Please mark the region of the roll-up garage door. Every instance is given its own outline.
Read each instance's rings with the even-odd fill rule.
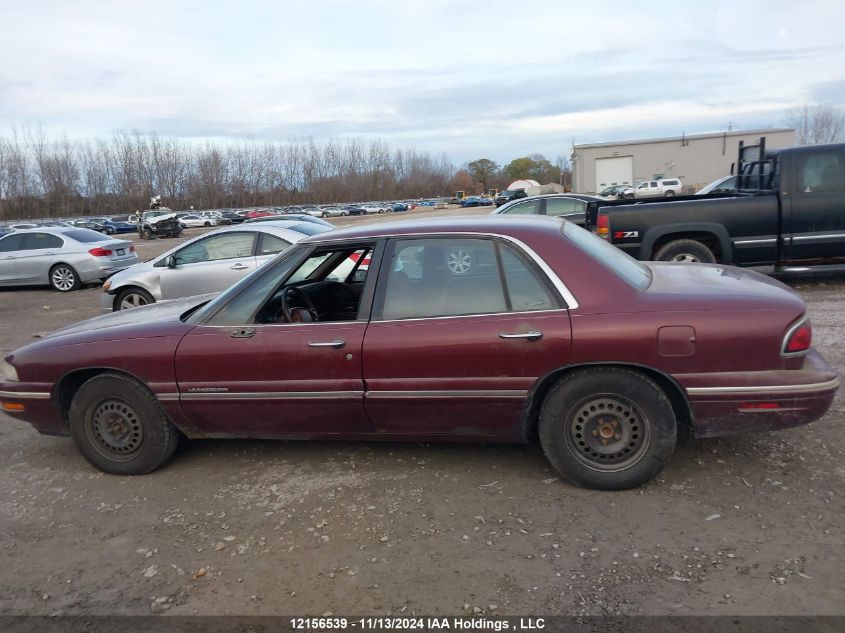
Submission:
[[[607,187],[617,185],[631,185],[633,182],[633,156],[623,156],[621,157],[601,158],[596,160],[596,192],[600,192]]]

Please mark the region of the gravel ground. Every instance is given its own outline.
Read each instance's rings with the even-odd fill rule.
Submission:
[[[92,469],[67,438],[40,437],[27,425],[0,414],[0,614],[325,614],[609,614],[845,614],[843,505],[845,396],[840,394],[826,418],[806,428],[682,444],[661,477],[640,489],[615,494],[581,490],[557,478],[537,446],[221,441],[186,442],[162,471],[136,478],[109,476]],[[62,295],[40,288],[0,291],[0,353],[24,344],[35,335],[98,314],[98,288]],[[845,277],[788,281],[805,297],[815,330],[815,345],[840,372],[845,368]],[[450,213],[419,210],[408,214],[337,219],[339,225]],[[142,260],[175,245],[173,239],[139,243]]]

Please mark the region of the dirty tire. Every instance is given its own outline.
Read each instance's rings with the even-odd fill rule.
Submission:
[[[670,198],[668,197],[673,197],[676,195],[674,191],[670,190],[668,190],[664,193],[664,197]]]
[[[76,290],[80,288],[82,284],[78,274],[74,268],[67,264],[60,263],[55,265],[50,269],[48,278],[51,287],[58,292],[68,292]]]
[[[716,258],[712,251],[704,244],[695,240],[685,239],[678,239],[670,242],[658,249],[654,257],[655,261],[668,261],[688,263],[716,263]]]
[[[113,305],[113,311],[117,311],[129,309],[155,303],[155,298],[148,292],[142,288],[134,287],[129,287],[118,293]]]
[[[68,414],[70,431],[77,448],[92,465],[107,473],[123,475],[139,475],[154,471],[169,459],[177,446],[179,434],[156,399],[145,385],[123,374],[108,372],[96,376],[83,384],[74,396]]]
[[[595,368],[579,370],[565,376],[550,390],[541,407],[539,423],[539,434],[541,445],[549,461],[566,479],[582,487],[603,490],[622,490],[639,486],[649,481],[660,472],[674,451],[677,435],[677,422],[670,402],[658,385],[648,377],[638,372],[620,368]]]

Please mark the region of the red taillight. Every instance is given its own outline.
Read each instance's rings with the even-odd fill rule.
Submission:
[[[135,248],[134,245],[131,245],[129,248],[129,252],[135,252]]]
[[[101,247],[97,247],[89,250],[89,254],[96,257],[108,256],[112,256],[112,251]]]
[[[603,239],[608,240],[610,235],[610,225],[609,218],[607,214],[599,214],[597,219],[596,230],[596,234]]]
[[[760,411],[771,410],[775,410],[780,409],[780,404],[776,402],[751,402],[747,403],[740,403],[738,409],[743,410]]]
[[[793,327],[788,331],[784,340],[782,354],[796,354],[804,352],[810,349],[812,342],[812,327],[809,320],[805,319]]]

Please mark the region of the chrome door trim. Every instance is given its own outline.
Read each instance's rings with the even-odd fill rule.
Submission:
[[[743,394],[747,393],[754,394],[791,394],[830,390],[838,388],[839,384],[839,379],[835,378],[826,382],[797,385],[759,386],[727,387],[694,387],[686,388],[686,392],[690,395],[714,395]]]
[[[528,390],[432,390],[428,391],[424,390],[415,390],[413,391],[369,391],[365,393],[365,398],[396,399],[443,398],[525,398],[528,394]]]
[[[17,398],[24,399],[50,399],[51,395],[49,392],[24,392],[4,391],[0,391],[0,398],[6,398],[13,399]]]
[[[298,399],[342,399],[361,398],[365,392],[360,391],[314,391],[312,392],[184,392],[179,395],[179,400],[275,400]]]

